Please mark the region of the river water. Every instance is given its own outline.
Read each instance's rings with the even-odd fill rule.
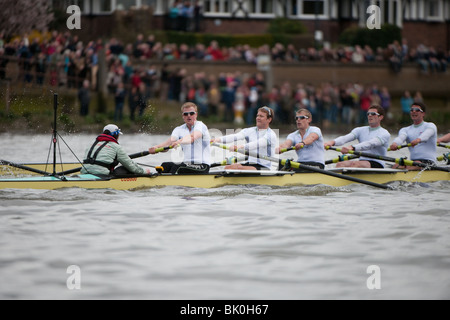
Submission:
[[[342,299],[450,299],[450,242],[449,181],[429,184],[402,184],[388,191],[360,185],[337,188],[321,186],[274,188],[270,187],[234,186],[205,190],[175,187],[130,191],[67,189],[53,191],[31,190],[0,190],[0,299],[212,299],[216,300],[243,299],[257,300]],[[44,135],[30,136],[1,134],[0,160],[46,162],[51,138]],[[123,135],[120,140],[129,154],[142,151],[166,137],[143,135]],[[72,135],[62,137],[80,158],[94,137],[85,135]],[[157,164],[170,158],[170,152],[137,160],[145,164]],[[61,142],[62,158],[67,162],[76,160]]]

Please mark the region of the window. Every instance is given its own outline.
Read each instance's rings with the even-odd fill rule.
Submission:
[[[444,12],[443,4],[442,0],[431,0],[426,2],[426,6],[425,13],[426,11],[426,16],[425,18],[430,21],[439,21],[443,20],[443,10]]]
[[[272,0],[252,0],[248,2],[250,2],[250,6],[249,11],[250,13],[263,14],[273,14],[274,12],[274,5],[273,7],[274,1]]]
[[[204,0],[204,11],[207,15],[207,13],[216,14],[230,14],[230,0]]]
[[[110,12],[112,11],[111,0],[100,0],[100,6],[99,11],[102,12]]]
[[[324,15],[325,11],[324,10],[324,1],[322,0],[306,0],[304,1],[303,2],[303,14],[308,15]]]
[[[141,0],[142,4],[142,6],[146,6],[155,8],[156,6],[156,0]]]
[[[116,0],[116,9],[125,10],[129,10],[131,7],[136,6],[136,0]]]

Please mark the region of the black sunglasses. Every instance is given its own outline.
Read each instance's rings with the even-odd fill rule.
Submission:
[[[419,112],[423,113],[424,111],[420,108],[419,108],[414,107],[409,110],[412,112]]]
[[[301,119],[299,120],[309,119],[309,116],[296,116],[295,119],[297,120]]]
[[[367,112],[367,116],[376,116],[374,115],[379,116],[380,116],[380,114],[376,112]]]
[[[196,112],[185,112],[184,111],[183,116],[192,116],[196,114]]]

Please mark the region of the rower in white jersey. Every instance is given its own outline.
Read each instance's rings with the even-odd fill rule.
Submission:
[[[390,147],[391,150],[397,150],[399,146],[405,142],[412,145],[409,148],[411,160],[428,164],[433,165],[435,164],[437,149],[437,128],[434,123],[426,122],[424,120],[427,108],[425,104],[417,102],[412,104],[410,110],[410,115],[413,122],[411,126],[403,128],[399,131],[398,137],[395,139]],[[408,166],[407,170],[421,170],[424,168],[413,166]],[[395,164],[393,168],[403,168]]]
[[[242,149],[253,152],[257,152],[262,157],[275,155],[275,149],[278,144],[278,138],[274,131],[269,127],[274,118],[274,111],[270,108],[265,106],[258,109],[256,120],[256,127],[246,128],[235,134],[228,135],[212,140],[212,142],[221,143],[235,143],[230,148],[230,150],[235,151]],[[245,170],[278,169],[273,166],[274,162],[250,156],[245,164],[235,164],[224,167],[226,168],[224,169]],[[238,141],[245,141],[245,145],[237,145]]]
[[[372,105],[367,112],[369,126],[355,128],[350,134],[339,137],[336,139],[325,143],[325,149],[329,146],[340,146],[358,139],[359,143],[346,147],[341,148],[343,154],[345,154],[352,150],[356,152],[364,152],[381,156],[386,156],[391,134],[385,129],[381,127],[381,122],[384,118],[385,111],[380,105]],[[335,166],[340,167],[369,168],[384,168],[386,162],[379,160],[365,157],[361,157],[355,161],[353,160],[340,162]]]
[[[306,109],[300,109],[296,114],[295,118],[298,130],[288,135],[287,139],[284,143],[280,144],[280,147],[276,149],[276,153],[280,153],[280,149],[290,148],[294,146],[298,157],[297,161],[304,165],[319,167],[321,169],[325,169],[325,153],[323,136],[320,128],[310,125],[313,119],[310,111]],[[304,171],[300,169],[292,169],[295,171]]]
[[[208,174],[211,165],[210,142],[210,135],[207,126],[202,122],[197,120],[198,106],[191,102],[186,102],[181,108],[184,124],[174,129],[170,137],[164,142],[149,149],[149,154],[155,154],[157,148],[168,147],[176,147],[181,145],[184,155],[184,159],[182,163],[166,162],[161,165],[164,169],[163,173],[182,174]]]

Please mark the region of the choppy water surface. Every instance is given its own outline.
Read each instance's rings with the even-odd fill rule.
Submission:
[[[430,184],[398,185],[395,191],[386,191],[360,185],[338,188],[324,186],[280,188],[245,186],[204,190],[176,187],[129,191],[68,189],[52,191],[32,190],[0,190],[0,299],[7,299],[334,299],[450,299],[450,223],[448,181]],[[15,161],[46,161],[50,138],[46,136],[33,137],[1,135],[0,140],[9,142],[1,149],[0,158]],[[122,143],[130,153],[141,151],[164,137],[144,136],[123,136]],[[85,148],[93,138],[88,136],[71,136],[64,139],[81,158]],[[79,268],[81,289],[69,290],[67,282],[72,275],[67,268],[74,265]],[[378,266],[380,271],[380,289],[369,290],[367,283],[374,284],[372,274],[367,272],[368,266]],[[142,163],[157,163],[169,155],[141,158]],[[73,160],[62,145],[63,156],[67,162]]]

